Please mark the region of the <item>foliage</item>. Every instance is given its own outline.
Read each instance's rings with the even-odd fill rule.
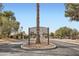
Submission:
[[[8,38],[10,34],[14,32],[18,31],[20,23],[17,21],[16,20],[16,16],[15,18],[14,12],[10,11],[0,11],[0,35],[5,36],[5,37],[8,36]],[[2,7],[1,6],[1,8],[2,8]]]
[[[79,21],[79,3],[66,3],[65,6],[65,16],[70,18],[71,21]]]
[[[50,34],[51,39],[52,38],[54,38],[54,33],[52,31]]]
[[[74,39],[78,38],[78,36],[79,32],[75,29],[73,29],[71,34],[71,38]]]
[[[65,16],[70,18],[71,21],[79,21],[79,3],[66,3],[65,6]],[[78,37],[78,31],[74,29],[73,30],[71,34],[72,38],[74,38]]]
[[[78,30],[69,28],[67,27],[62,27],[55,31],[55,35],[54,33],[55,38],[66,39],[77,39],[79,34]]]
[[[67,27],[63,27],[59,28],[59,29],[55,31],[55,37],[60,38],[70,38],[70,36],[72,31],[73,30]]]
[[[4,7],[2,3],[0,3],[0,11],[2,11]]]

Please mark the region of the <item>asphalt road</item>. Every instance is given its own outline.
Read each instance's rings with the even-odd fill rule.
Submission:
[[[58,41],[50,41],[53,42],[55,45],[56,43],[57,48],[49,50],[36,50],[30,51],[21,49],[20,46],[22,44],[4,44],[0,45],[0,56],[79,56],[79,45],[67,43]]]

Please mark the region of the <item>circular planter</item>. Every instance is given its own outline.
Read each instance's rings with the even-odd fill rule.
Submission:
[[[49,45],[43,44],[33,44],[29,45],[23,44],[21,46],[22,49],[29,50],[44,50],[55,49],[56,47],[56,45],[51,43]]]

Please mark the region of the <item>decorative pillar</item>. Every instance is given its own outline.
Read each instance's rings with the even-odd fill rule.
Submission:
[[[47,28],[48,34],[48,46],[49,44],[49,28]]]

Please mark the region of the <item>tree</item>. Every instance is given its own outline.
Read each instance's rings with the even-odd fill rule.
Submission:
[[[68,3],[66,4],[65,5],[65,16],[70,18],[71,21],[79,21],[79,3]],[[73,33],[75,33],[74,31],[72,34],[75,35]]]
[[[18,31],[20,23],[17,21],[16,20],[16,19],[13,12],[11,11],[3,11],[2,13],[2,17],[1,18],[2,22],[0,24],[2,23],[2,26],[0,26],[2,31],[1,30],[1,34],[2,34],[9,37],[9,35],[13,32],[14,32]]]
[[[12,16],[13,18],[13,12],[9,11],[4,11],[4,17],[6,17],[6,21],[7,20],[5,24],[9,27],[5,28],[9,31],[7,31],[8,37],[10,35],[11,31],[9,30],[11,30],[13,26],[11,25],[13,25],[13,21]],[[5,31],[6,31],[6,30],[5,29]]]
[[[66,3],[65,6],[65,16],[70,18],[71,21],[79,21],[79,3]]]
[[[55,31],[55,37],[60,38],[70,38],[72,30],[71,28],[66,27],[63,27],[59,28],[59,29]]]
[[[54,37],[54,33],[52,32],[51,31],[50,35],[53,39]]]
[[[2,26],[2,14],[3,16],[2,12],[3,8],[3,5],[4,4],[0,3],[0,39],[2,36],[1,37],[2,28],[1,30]]]
[[[77,39],[78,35],[78,31],[75,29],[73,29],[71,35],[71,39]]]
[[[4,4],[0,3],[0,26],[2,26],[2,22],[1,18],[3,14],[2,15],[3,5]]]
[[[2,3],[0,3],[0,35],[6,36],[10,37],[8,36],[13,32],[14,32],[18,31],[20,23],[17,21],[16,20],[16,16],[15,18],[14,12],[10,11],[3,11],[3,7],[4,7]]]
[[[4,7],[2,3],[0,3],[0,13],[2,11]]]
[[[37,28],[37,33],[36,44],[40,44],[41,43],[40,40],[40,36],[39,31],[40,33],[40,25],[39,14],[39,3],[35,4],[37,5],[37,17],[36,22],[37,20],[36,24],[37,22],[37,26],[36,30]]]

